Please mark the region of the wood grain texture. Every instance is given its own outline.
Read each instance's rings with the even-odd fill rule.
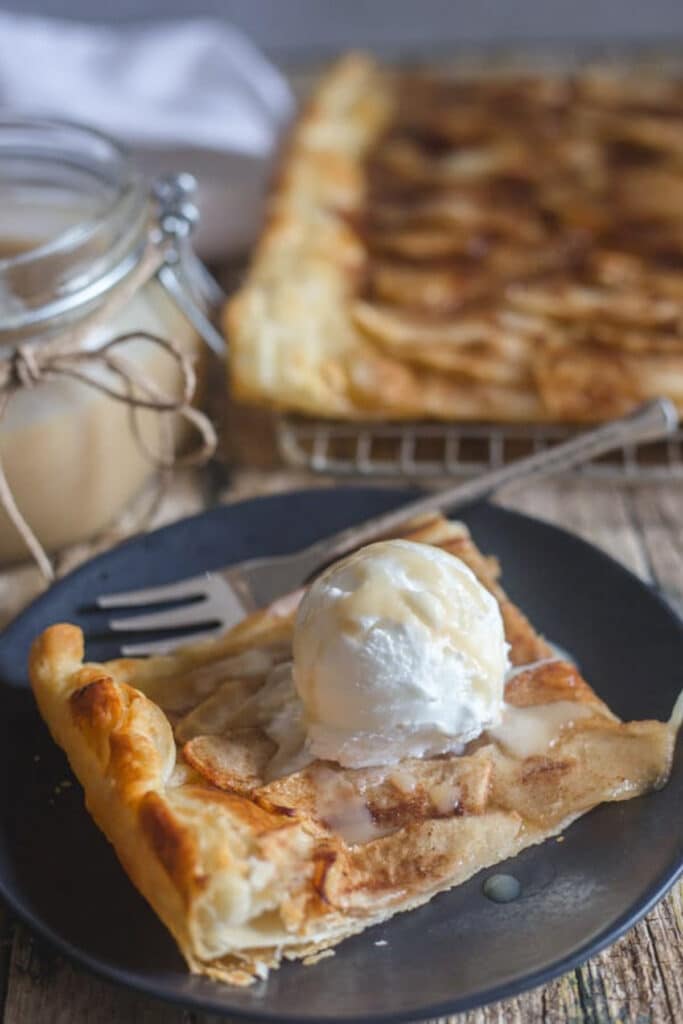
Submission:
[[[683,614],[683,491],[678,488],[660,487],[636,490],[629,499],[635,528],[642,539],[644,550],[653,579],[678,610]]]
[[[683,886],[679,886],[625,937],[583,966],[548,985],[518,997],[462,1015],[442,1019],[441,1024],[629,1024],[669,1024],[683,1020]],[[507,493],[498,500],[504,505],[561,525],[596,544],[643,578],[655,583],[683,609],[683,489],[671,485],[629,490],[592,484],[551,481]],[[218,1018],[179,1010],[112,986],[63,961],[19,927],[15,931],[10,957],[5,933],[5,954],[0,960],[0,986],[4,975],[4,1024],[43,1024],[201,1024],[218,1024]],[[246,451],[253,467],[235,473],[228,487],[219,482],[212,491],[223,502],[238,500],[253,495],[330,482],[283,470],[273,471],[272,461],[265,455],[260,464],[252,458],[253,440]],[[168,493],[156,521],[168,521],[201,507],[212,493],[205,480],[184,478]],[[0,595],[12,594],[17,608],[31,588],[31,570],[22,569],[0,576]]]
[[[12,952],[3,1024],[118,1024],[189,1024],[189,1017],[184,1011],[109,984],[81,971],[54,954],[46,945],[34,938],[22,927],[17,927]]]

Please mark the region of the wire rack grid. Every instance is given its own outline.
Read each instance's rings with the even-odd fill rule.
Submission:
[[[277,439],[280,453],[286,463],[321,475],[386,479],[470,478],[511,461],[545,449],[569,437],[575,431],[563,425],[532,425],[400,423],[344,423],[283,416],[277,421]],[[679,429],[666,440],[638,445],[630,445],[562,474],[567,479],[587,478],[602,482],[634,484],[683,481],[683,430]]]

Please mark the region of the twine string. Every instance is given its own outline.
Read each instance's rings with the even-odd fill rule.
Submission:
[[[215,451],[217,440],[215,429],[206,415],[191,405],[196,386],[196,376],[190,359],[173,341],[143,330],[121,334],[88,349],[75,346],[79,339],[70,336],[71,344],[25,343],[16,346],[9,357],[0,362],[0,421],[4,416],[13,396],[21,390],[35,387],[47,381],[69,377],[129,408],[133,435],[140,450],[155,467],[166,472],[178,466],[189,466],[203,464]],[[178,398],[165,392],[125,355],[126,347],[139,340],[147,341],[161,350],[175,362],[180,373],[181,389]],[[0,457],[0,506],[8,516],[47,581],[54,580],[54,570],[48,555],[16,503]],[[191,426],[199,438],[199,445],[183,457],[176,458],[174,454],[172,419],[178,417]],[[140,423],[140,413],[146,410],[159,414],[161,426],[161,451],[153,452],[143,435]],[[114,385],[101,372],[103,367],[122,385]]]

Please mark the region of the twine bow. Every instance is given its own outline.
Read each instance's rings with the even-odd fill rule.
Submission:
[[[130,410],[131,428],[140,450],[158,469],[167,470],[177,466],[202,464],[214,453],[217,442],[216,432],[208,417],[191,405],[196,387],[196,377],[191,360],[174,342],[146,331],[135,331],[119,335],[88,349],[64,342],[23,343],[14,348],[10,356],[0,362],[0,421],[13,396],[19,391],[48,381],[71,378],[127,406]],[[180,396],[176,397],[165,393],[125,355],[125,347],[138,340],[144,340],[160,348],[177,364],[181,379]],[[46,552],[17,505],[0,459],[0,504],[17,530],[47,581],[54,580],[54,569]],[[193,427],[200,439],[199,447],[178,460],[174,454],[172,420],[178,416]],[[155,453],[149,448],[140,430],[139,415],[144,409],[160,414],[162,450]],[[110,380],[112,376],[120,382],[120,387]]]

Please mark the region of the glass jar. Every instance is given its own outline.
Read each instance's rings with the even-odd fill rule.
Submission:
[[[161,231],[158,211],[145,183],[119,144],[97,132],[77,125],[34,119],[0,120],[0,359],[7,359],[19,343],[44,344],[85,323],[79,343],[87,351],[122,333],[145,331],[169,340],[197,362],[204,347],[197,331],[158,277],[148,280],[115,314],[98,317],[98,312],[135,272],[149,245],[151,230]],[[153,467],[131,429],[129,407],[74,379],[48,379],[14,391],[0,425],[0,457],[17,506],[45,549],[52,550],[89,538],[111,524],[152,473]],[[125,360],[162,392],[177,395],[181,386],[180,367],[157,346],[141,338],[125,343]],[[26,557],[26,547],[6,513],[0,509],[0,563]],[[186,203],[164,227],[178,234],[177,263],[188,253],[190,221]],[[169,261],[164,265],[173,285],[202,327],[202,309]],[[153,449],[162,428],[159,414],[148,410],[139,414],[141,437]],[[114,376],[106,366],[97,364],[88,373],[111,385]]]

